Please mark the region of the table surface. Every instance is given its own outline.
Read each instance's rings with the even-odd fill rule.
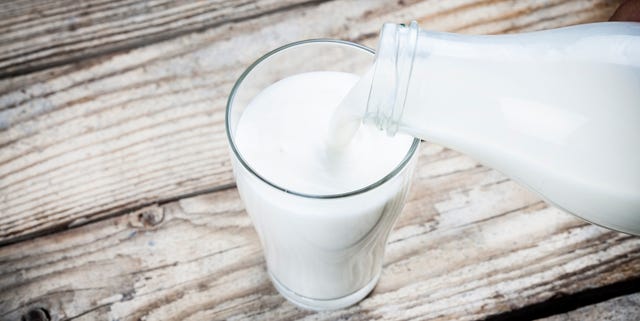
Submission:
[[[53,320],[204,320],[214,319],[407,320],[535,319],[564,320],[629,320],[640,319],[640,239],[593,226],[542,202],[537,196],[498,173],[457,152],[429,143],[423,144],[410,198],[389,239],[382,277],[371,295],[355,307],[331,312],[314,313],[298,309],[278,295],[268,279],[259,241],[234,187],[223,125],[225,101],[234,81],[251,62],[265,52],[291,41],[322,37],[339,38],[374,46],[381,23],[416,20],[426,29],[476,34],[509,33],[545,29],[580,23],[607,20],[619,2],[602,0],[580,1],[474,1],[354,1],[292,0],[196,1],[17,0],[0,3],[0,320],[37,320],[36,316]]]

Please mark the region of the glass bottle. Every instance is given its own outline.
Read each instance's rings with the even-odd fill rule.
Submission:
[[[420,30],[415,21],[408,25],[385,24],[382,30],[374,67],[360,81],[370,87],[363,118],[365,123],[372,123],[392,135],[399,131],[460,151],[501,172],[537,193],[550,203],[594,223],[620,231],[640,235],[640,23],[626,22],[611,22],[587,24],[545,31],[506,35],[464,35]]]

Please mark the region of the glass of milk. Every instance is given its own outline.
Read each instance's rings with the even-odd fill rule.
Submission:
[[[399,155],[397,165],[366,186],[338,193],[309,194],[286,187],[265,175],[243,157],[243,149],[239,147],[236,140],[239,121],[252,100],[267,87],[287,77],[308,72],[339,72],[361,75],[373,64],[374,55],[372,50],[356,44],[342,41],[322,39],[297,42],[279,48],[261,57],[244,72],[236,83],[229,97],[226,113],[226,128],[231,150],[232,166],[240,195],[260,237],[264,252],[269,276],[277,289],[288,300],[301,307],[314,310],[336,309],[351,305],[361,300],[372,290],[380,277],[386,240],[405,202],[417,156],[419,140],[411,138]],[[277,122],[288,115],[269,115],[263,122]],[[376,160],[366,161],[363,171],[368,171],[368,164],[375,168]],[[252,148],[260,148],[260,144],[256,142]]]

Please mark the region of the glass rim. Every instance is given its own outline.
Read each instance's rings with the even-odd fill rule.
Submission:
[[[266,179],[251,168],[241,155],[235,145],[234,139],[231,134],[230,125],[230,113],[237,91],[244,80],[253,70],[257,66],[268,58],[280,52],[293,47],[313,43],[330,43],[349,46],[366,51],[371,54],[375,55],[375,51],[368,47],[355,43],[343,40],[327,38],[318,38],[293,42],[282,46],[270,51],[259,58],[250,65],[241,75],[236,81],[231,91],[227,101],[225,112],[225,129],[229,145],[234,155],[239,161],[243,168],[261,181],[272,187],[285,193],[307,198],[316,199],[332,199],[348,197],[364,193],[376,188],[380,186],[399,174],[406,166],[415,154],[420,143],[420,139],[414,138],[409,149],[400,163],[391,171],[386,175],[373,183],[361,188],[347,192],[335,194],[322,194],[320,195],[297,192],[280,186]]]

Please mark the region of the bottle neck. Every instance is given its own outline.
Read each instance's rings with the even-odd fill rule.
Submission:
[[[373,75],[366,110],[363,119],[365,123],[373,124],[390,135],[394,135],[398,131],[399,125],[405,106],[407,94],[412,73],[419,35],[419,28],[417,22],[413,21],[409,26],[388,23],[383,25],[376,54]]]

